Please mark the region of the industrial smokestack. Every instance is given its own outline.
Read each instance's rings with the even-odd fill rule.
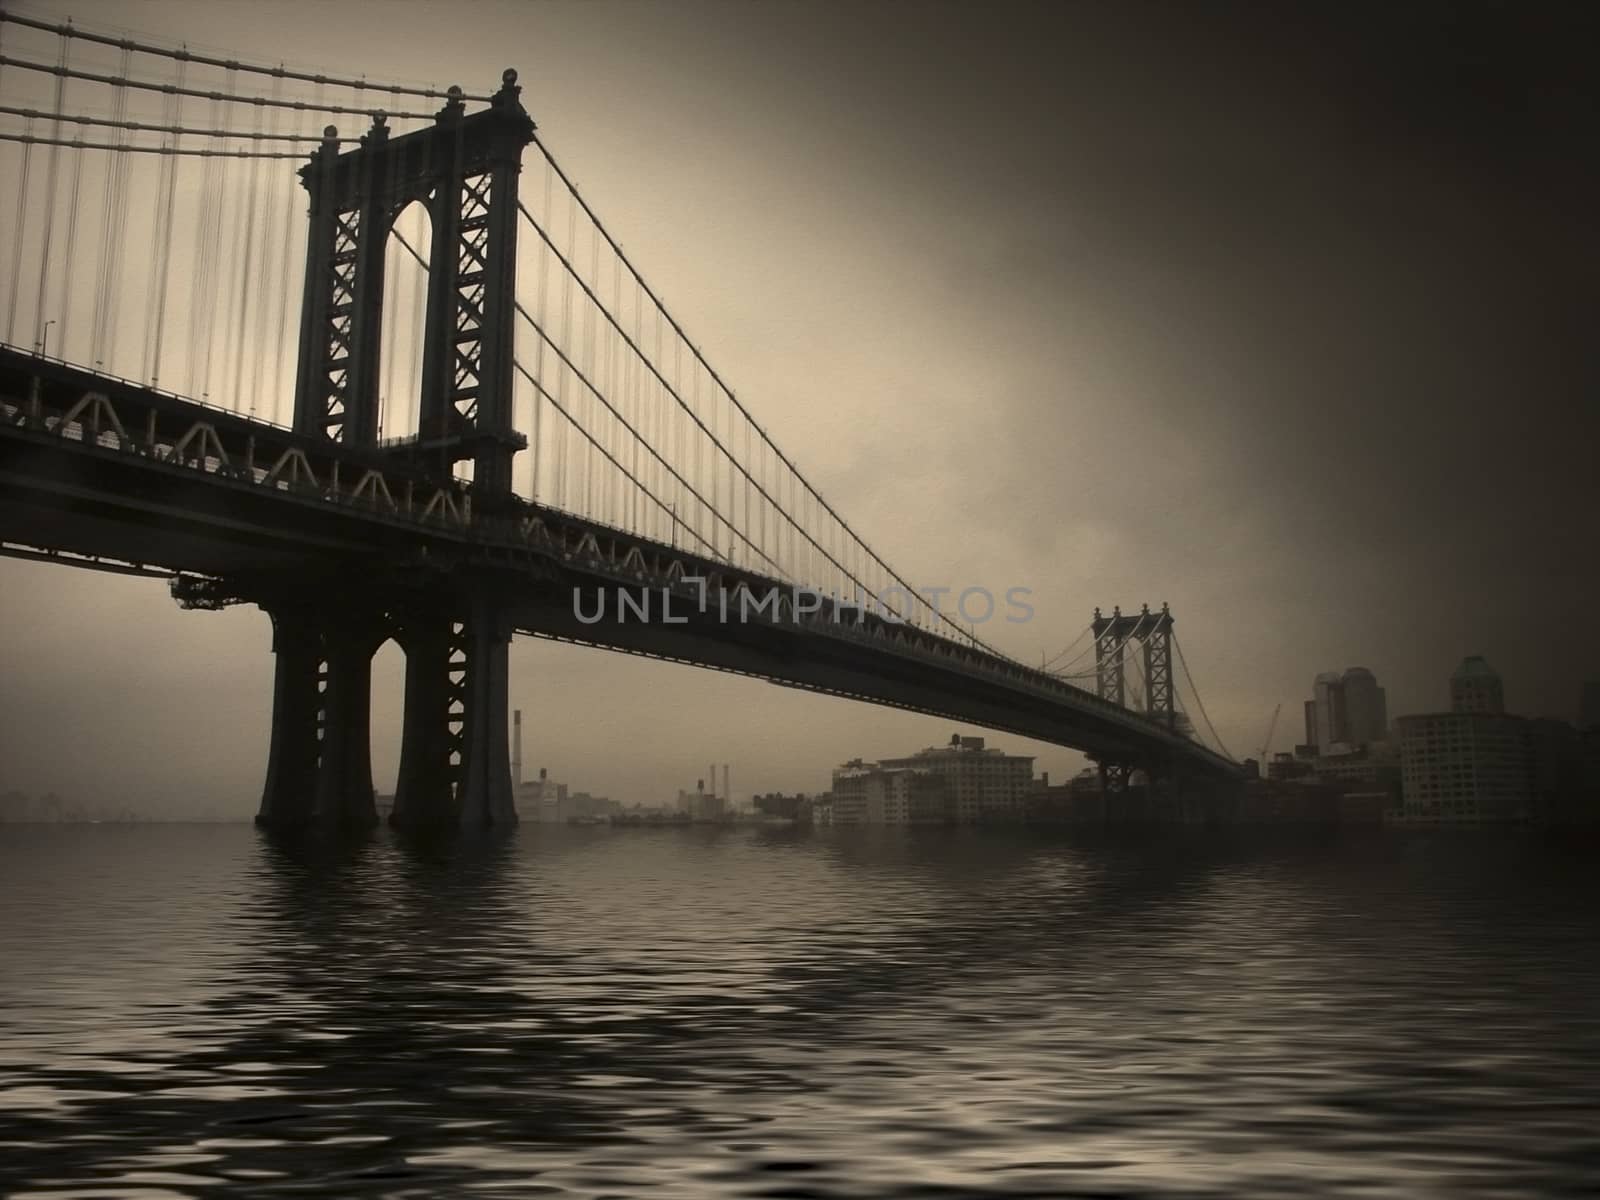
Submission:
[[[713,762],[710,767],[709,780],[710,778],[710,791],[714,796],[717,791],[717,765]]]
[[[514,784],[519,787],[523,782],[522,772],[522,715],[520,709],[516,709],[513,715],[513,740],[512,767]]]
[[[723,798],[732,809],[732,799],[729,781],[729,765],[724,763],[722,767],[723,791]]]

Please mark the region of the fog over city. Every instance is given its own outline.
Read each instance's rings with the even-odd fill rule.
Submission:
[[[1483,655],[1504,677],[1508,710],[1572,718],[1582,680],[1600,677],[1600,636],[1583,613],[1595,592],[1600,524],[1600,357],[1594,350],[1600,235],[1600,88],[1579,10],[1182,5],[723,4],[204,4],[75,2],[14,7],[161,40],[487,92],[513,66],[541,135],[740,400],[858,531],[918,587],[1030,589],[1034,618],[980,629],[996,647],[1036,665],[1076,639],[1097,607],[1169,604],[1211,722],[1234,758],[1257,753],[1276,704],[1285,706],[1272,749],[1288,749],[1317,673],[1365,665],[1384,685],[1391,716],[1447,707],[1449,674],[1466,655]],[[180,612],[163,583],[0,559],[0,788],[126,801],[149,813],[249,816],[259,802],[272,699],[271,626],[257,608]],[[822,790],[840,760],[909,753],[955,733],[952,723],[683,666],[522,638],[511,646],[512,704],[523,711],[525,763],[600,794],[655,803],[729,762],[734,793]],[[376,786],[391,791],[398,761],[404,657],[390,643],[374,662],[372,751]],[[989,732],[989,740],[1058,777],[1083,765],[1074,751]]]

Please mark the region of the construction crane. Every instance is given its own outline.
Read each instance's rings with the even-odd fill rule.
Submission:
[[[1280,714],[1282,705],[1280,701],[1274,710],[1261,748],[1258,754],[1258,761],[1265,764],[1272,737]]]

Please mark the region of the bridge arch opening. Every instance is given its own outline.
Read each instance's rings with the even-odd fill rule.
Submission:
[[[417,199],[406,206],[392,223],[385,245],[383,315],[378,368],[378,435],[381,440],[416,437],[419,425],[428,283],[428,269],[432,237],[431,217],[425,202]]]
[[[369,747],[374,788],[377,794],[380,818],[385,822],[397,787],[403,731],[406,660],[403,650],[391,637],[377,649],[372,660],[370,688]]]

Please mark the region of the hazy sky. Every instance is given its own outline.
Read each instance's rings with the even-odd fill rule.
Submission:
[[[1442,706],[1458,659],[1479,652],[1502,671],[1514,710],[1572,716],[1582,678],[1600,677],[1600,640],[1587,616],[1600,537],[1600,357],[1595,338],[1600,261],[1600,41],[1585,8],[1515,5],[544,3],[120,3],[20,6],[274,60],[487,90],[513,65],[543,137],[726,379],[820,488],[913,583],[1033,588],[1038,619],[995,633],[1003,648],[1033,662],[1073,640],[1094,607],[1168,601],[1212,719],[1235,755],[1254,753],[1280,700],[1276,750],[1300,738],[1300,706],[1317,671],[1367,665],[1388,689],[1391,715]],[[181,614],[158,583],[0,562],[0,785],[253,809],[264,763],[272,665],[263,613]],[[513,650],[513,695],[525,714],[528,764],[626,800],[656,800],[728,760],[736,791],[818,789],[840,759],[901,753],[948,737],[953,724],[592,651],[521,640]],[[379,788],[391,788],[398,753],[400,652],[388,646],[378,659],[373,746]],[[1058,775],[1079,764],[1071,752],[996,735]]]

